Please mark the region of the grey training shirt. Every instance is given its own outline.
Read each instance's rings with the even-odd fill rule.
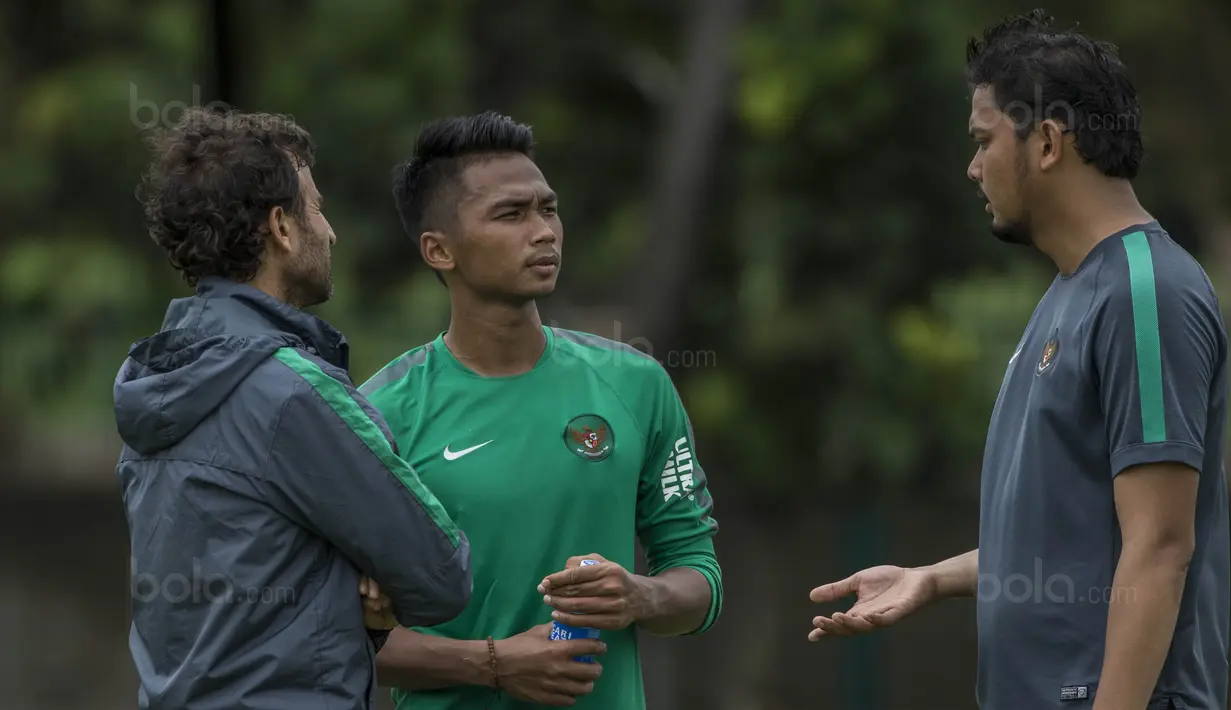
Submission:
[[[1122,543],[1113,495],[1113,479],[1130,465],[1177,461],[1200,471],[1195,545],[1172,644],[1149,708],[1227,708],[1229,609],[1231,605],[1227,487],[1223,469],[1227,400],[1227,336],[1213,287],[1199,264],[1154,222],[1120,231],[1099,243],[1070,276],[1058,276],[1040,301],[1009,364],[990,422],[982,469],[977,616],[979,647],[977,695],[982,710],[1092,708],[1103,660],[1109,608],[1116,597],[1134,591],[1111,589]]]

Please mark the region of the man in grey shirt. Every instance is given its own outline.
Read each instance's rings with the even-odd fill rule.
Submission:
[[[1229,612],[1231,605],[1227,487],[1223,467],[1227,403],[1227,337],[1214,289],[1202,269],[1139,204],[1131,186],[1142,156],[1137,96],[1114,48],[1050,26],[1050,19],[1039,11],[1005,21],[969,44],[967,74],[973,92],[970,132],[978,148],[967,172],[988,201],[993,233],[1005,242],[1032,245],[1051,258],[1059,272],[1036,308],[1011,359],[992,414],[983,460],[979,548],[926,568],[875,567],[812,591],[811,600],[822,604],[854,593],[858,600],[848,612],[816,617],[809,639],[862,633],[893,623],[934,599],[955,596],[977,597],[979,655],[977,699],[984,710],[1093,707],[1097,710],[1217,709],[1227,708]]]

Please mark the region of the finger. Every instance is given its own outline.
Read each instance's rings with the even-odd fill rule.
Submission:
[[[359,587],[359,592],[361,596],[367,596],[368,580],[367,576],[362,576],[360,580]]]
[[[601,674],[601,666],[596,662],[593,663],[570,660],[559,672],[558,680],[579,684],[591,684],[595,682]]]
[[[823,585],[816,588],[811,591],[809,596],[811,601],[815,603],[824,603],[837,600],[855,593],[858,587],[858,575],[852,575],[852,576],[838,582]]]
[[[852,635],[850,631],[830,618],[823,616],[819,616],[814,619],[814,625],[819,629],[824,632],[825,635],[846,637]]]
[[[610,614],[622,612],[626,606],[626,601],[621,597],[614,596],[600,597],[565,598],[547,595],[544,599],[544,603],[559,611],[571,614]]]
[[[860,615],[878,627],[888,626],[895,623],[906,615],[905,607],[900,606],[896,606],[890,608],[871,613],[864,614]]]
[[[560,623],[579,628],[587,628],[612,631],[624,629],[630,623],[624,619],[622,615],[612,614],[585,614],[571,615],[563,612],[553,611],[552,618]]]
[[[613,566],[608,563],[601,563],[597,565],[571,567],[552,574],[545,578],[539,588],[543,593],[549,589],[579,584],[595,580],[610,574]]]
[[[593,681],[583,680],[575,680],[570,678],[562,677],[553,679],[544,684],[546,688],[552,692],[573,697],[577,697],[590,694],[593,690],[594,685]],[[578,665],[590,665],[588,664],[575,664]]]
[[[368,597],[374,600],[379,599],[382,593],[378,584],[375,580],[370,580],[368,586]]]
[[[546,589],[543,591],[550,591],[550,595],[554,597],[598,597],[614,595],[619,592],[620,585],[613,577],[608,576],[596,580]]]
[[[586,656],[601,656],[607,652],[607,645],[598,639],[574,639],[566,641],[557,641],[560,652],[569,659]],[[596,663],[578,663],[569,664],[573,677],[592,680],[601,674],[601,666]],[[579,666],[578,668],[571,668],[574,665]]]
[[[816,642],[823,638],[827,636],[827,635],[823,630],[818,628],[815,628],[809,632],[808,637],[809,642]]]
[[[877,627],[867,619],[843,613],[835,613],[832,618],[838,624],[854,633],[865,633],[873,630]]]

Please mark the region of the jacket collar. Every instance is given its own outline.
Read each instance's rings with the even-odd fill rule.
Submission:
[[[283,302],[252,286],[219,277],[204,277],[199,280],[195,296],[173,302],[168,311],[164,327],[190,327],[217,334],[243,335],[288,335],[299,341],[307,351],[344,370],[349,368],[349,346],[343,334],[323,320]]]

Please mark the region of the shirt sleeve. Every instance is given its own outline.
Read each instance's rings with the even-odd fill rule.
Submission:
[[[394,615],[402,626],[432,626],[451,620],[464,610],[473,591],[468,541],[408,463],[400,458],[374,418],[375,411],[353,387],[330,376],[312,361],[289,349],[282,349],[275,356],[300,376],[280,415],[270,456],[270,466],[266,477],[274,504],[290,517],[333,544],[363,572],[376,581],[392,603]]]
[[[647,454],[640,477],[637,517],[638,536],[646,553],[650,576],[654,576],[672,568],[691,568],[702,574],[711,586],[711,603],[705,622],[690,635],[703,634],[714,624],[721,612],[723,598],[721,569],[716,558],[713,542],[718,526],[712,515],[713,504],[705,474],[696,456],[691,424],[674,386],[666,372],[656,366],[656,378],[647,436]]]
[[[1112,477],[1133,465],[1169,462],[1181,463],[1200,471],[1203,467],[1212,384],[1224,351],[1221,318],[1205,278],[1187,278],[1191,269],[1158,268],[1144,234],[1124,239],[1127,270],[1114,269],[1092,326],[1092,352],[1108,445]]]

